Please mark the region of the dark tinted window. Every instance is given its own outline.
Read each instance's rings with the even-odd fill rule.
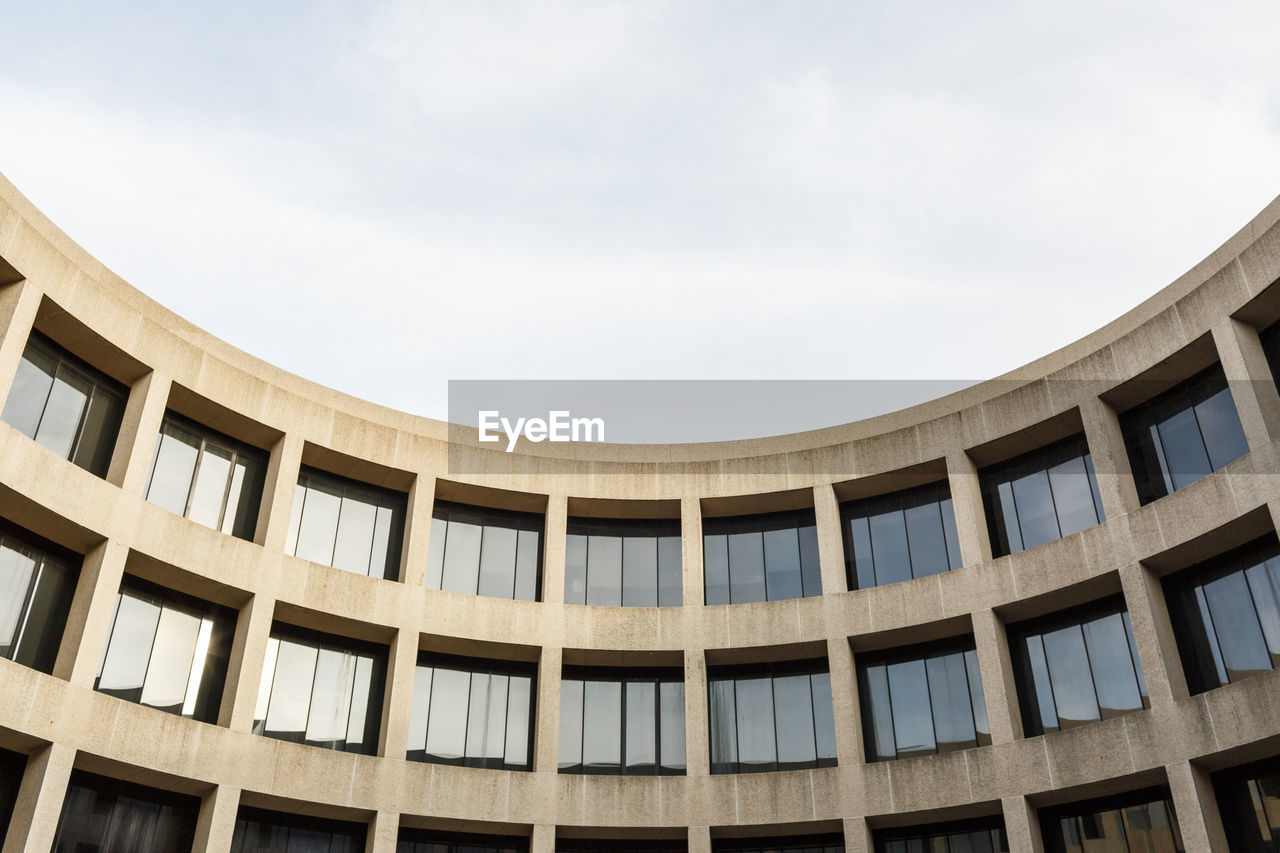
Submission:
[[[843,504],[841,508],[845,546],[847,577],[850,589],[862,589],[935,574],[959,568],[961,563],[953,509],[947,484],[939,483],[901,492]]]
[[[680,524],[678,520],[584,519],[571,517],[567,523],[565,603],[613,606],[679,606],[682,602],[682,577]]]
[[[359,574],[395,580],[398,576],[406,503],[405,494],[379,489],[330,474],[303,468],[295,493],[286,552],[302,558]]]
[[[707,518],[703,520],[706,605],[768,601],[822,595],[818,555],[816,527],[813,509],[799,511],[727,518]]]
[[[253,539],[264,484],[267,455],[263,452],[168,412],[161,427],[145,497],[153,503],[205,525],[247,540]]]
[[[1169,577],[1163,583],[1189,687],[1194,694],[1274,669],[1280,662],[1280,547],[1273,535]]]
[[[1085,853],[1096,850],[1123,853],[1173,853],[1184,850],[1168,789],[1160,788],[1141,791],[1125,795],[1040,811],[1040,822],[1046,853]]]
[[[272,626],[255,713],[254,733],[294,742],[354,753],[373,754],[377,748],[387,656],[385,648],[340,637],[303,630],[277,622]]]
[[[407,756],[410,760],[514,770],[531,770],[536,669],[533,664],[508,663],[424,653],[419,659],[416,671]]]
[[[1031,736],[1110,718],[1148,707],[1147,693],[1128,614],[1120,595],[1105,600],[1009,627],[1008,632],[1025,730]]]
[[[1105,520],[1091,457],[1083,435],[1078,435],[1022,455],[1008,461],[982,469],[980,478],[993,550],[996,556],[1019,552],[1078,532]]]
[[[758,665],[712,667],[708,669],[709,697],[710,756],[712,773],[760,772],[830,766],[837,763],[830,678],[825,660]]]
[[[354,823],[242,807],[238,810],[230,853],[258,853],[264,851],[319,853],[364,853],[367,827]]]
[[[1231,850],[1237,853],[1277,853],[1280,849],[1280,758],[1273,757],[1244,767],[1220,772],[1213,776],[1216,799]]]
[[[711,849],[717,853],[844,853],[844,837],[838,833],[787,836],[779,836],[756,838],[732,838],[712,839]]]
[[[236,619],[234,611],[126,576],[118,594],[108,639],[94,688],[107,694],[205,722],[216,723],[224,685]]]
[[[556,853],[686,853],[688,848],[686,840],[673,840],[665,839],[657,840],[612,838],[612,839],[574,839],[558,838],[555,847]]]
[[[62,637],[78,577],[79,557],[54,547],[31,535],[6,526],[0,526],[0,656],[48,673],[52,671]]]
[[[127,390],[37,333],[31,333],[0,418],[60,456],[100,477],[107,473],[121,421]]]
[[[1144,504],[1184,487],[1247,453],[1248,449],[1225,375],[1220,365],[1215,365],[1121,415],[1121,425],[1140,500]]]
[[[889,830],[877,831],[874,835],[876,853],[1006,853],[1009,849],[1001,816]]]
[[[26,756],[6,750],[0,749],[0,843],[3,843],[17,799],[19,789],[25,770]]]
[[[685,772],[685,730],[683,673],[679,670],[605,670],[581,667],[565,667],[561,682],[559,768],[562,773],[633,775],[680,774]]]
[[[396,853],[527,853],[529,846],[528,839],[520,837],[468,834],[421,829],[400,828]]]
[[[962,640],[914,647],[858,657],[859,667],[858,678],[868,760],[884,760],[957,750],[990,743],[990,735],[976,652],[971,637]]]
[[[53,846],[53,853],[169,853],[191,850],[200,802],[197,798],[137,785],[73,770],[65,797]]]
[[[544,516],[537,514],[475,507],[437,501],[434,508],[430,539],[430,550],[425,584],[429,588],[462,593],[529,601],[540,600]]]

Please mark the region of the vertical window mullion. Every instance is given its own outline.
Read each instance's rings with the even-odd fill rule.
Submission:
[[[197,458],[189,481],[187,485],[187,495],[184,501],[183,510],[182,514],[184,518],[189,516],[191,505],[195,490],[195,485],[198,480],[202,463],[205,457],[207,441],[201,437],[200,443],[197,449]]]
[[[627,716],[628,712],[627,689],[629,682],[623,678],[620,682],[620,723],[619,746],[619,775],[627,775]]]
[[[231,456],[230,465],[224,486],[223,493],[218,514],[217,524],[220,531],[223,528],[228,504],[231,485],[235,477],[236,465],[239,459],[240,453],[238,449],[234,448],[230,448]]]

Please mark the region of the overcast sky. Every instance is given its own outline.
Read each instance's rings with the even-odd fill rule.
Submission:
[[[232,344],[313,380],[411,412],[444,417],[449,378],[869,378],[980,379],[1011,369],[1088,333],[1166,285],[1231,235],[1280,191],[1280,4],[1217,2],[1023,4],[790,0],[345,2],[79,3],[0,2],[6,57],[0,68],[0,171],[85,248],[145,293]]]

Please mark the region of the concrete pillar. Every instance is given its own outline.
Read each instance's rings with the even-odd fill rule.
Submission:
[[[860,764],[866,761],[864,740],[862,732],[859,697],[857,687],[855,661],[847,637],[828,638],[828,651],[837,747],[838,764]]]
[[[708,698],[707,672],[704,652],[699,649],[685,649],[684,654],[686,736],[686,775],[691,776],[705,776],[710,774]]]
[[[988,609],[972,613],[973,631],[993,744],[1008,743],[1024,736],[1013,670],[1005,627],[993,610]]]
[[[562,649],[543,646],[541,653],[538,677],[537,714],[534,747],[534,772],[556,774],[558,770],[559,708],[562,662]]]
[[[53,673],[55,677],[66,679],[75,685],[92,688],[106,645],[128,551],[123,545],[108,540],[88,553],[83,562]]]
[[[195,837],[192,848],[192,853],[229,853],[233,838],[241,791],[237,788],[225,786],[217,786],[202,798],[196,826]]]
[[[406,515],[406,527],[399,579],[408,587],[420,587],[424,585],[429,554],[436,478],[426,474],[417,474],[409,491]]]
[[[1131,467],[1117,413],[1109,404],[1097,397],[1091,397],[1081,402],[1080,412],[1106,519],[1118,518],[1137,509],[1140,505]]]
[[[0,288],[0,391],[6,398],[38,312],[41,296],[39,289],[26,280]]]
[[[828,595],[849,590],[848,584],[838,501],[832,484],[814,486],[814,503],[823,594]]]
[[[1002,807],[1007,839],[1011,853],[1044,853],[1044,845],[1036,810],[1024,796],[1015,796],[1002,798]]]
[[[1280,398],[1256,328],[1227,316],[1213,326],[1212,332],[1214,341],[1250,451],[1255,451],[1267,446],[1280,437]]]
[[[1129,613],[1144,679],[1147,685],[1149,697],[1153,706],[1168,706],[1189,695],[1184,672],[1160,579],[1152,572],[1140,564],[1122,567],[1119,572],[1124,596]]]
[[[845,818],[843,822],[844,848],[847,853],[874,853],[875,849],[872,832],[865,817],[855,817],[853,818]]]
[[[379,810],[369,824],[365,849],[370,853],[395,853],[397,846],[399,830],[399,814]]]
[[[710,853],[711,847],[710,828],[707,826],[690,826],[687,830],[687,847],[688,853]]]
[[[535,824],[532,829],[529,849],[531,853],[554,853],[556,838],[556,826],[551,824]]]
[[[549,495],[545,522],[542,602],[560,604],[564,603],[565,571],[567,537],[568,497],[564,494]]]
[[[956,519],[956,525],[963,565],[971,565],[992,559],[992,551],[977,469],[971,458],[962,449],[948,453],[946,460],[949,487]]]
[[[219,724],[234,730],[247,732],[251,730],[264,666],[271,625],[274,617],[275,599],[261,594],[255,596],[240,609],[228,667],[228,674],[219,716]]]
[[[696,497],[686,497],[681,500],[681,524],[683,579],[683,605],[687,607],[694,606],[702,606],[705,602],[702,521],[700,502]]]
[[[140,495],[144,492],[172,382],[168,376],[152,371],[135,382],[130,389],[106,479],[129,494]]]
[[[1214,790],[1208,773],[1185,760],[1166,766],[1166,770],[1180,832],[1187,853],[1224,853],[1229,850]]]
[[[403,759],[406,753],[419,646],[417,628],[402,626],[397,632],[390,647],[384,696],[380,739],[378,755],[391,758]]]
[[[75,755],[74,748],[61,744],[50,744],[30,755],[19,788],[7,835],[4,842],[3,853],[48,853],[52,848]]]
[[[271,449],[265,478],[263,495],[254,542],[276,552],[284,551],[290,523],[294,495],[299,477],[304,442],[298,435],[286,434]]]

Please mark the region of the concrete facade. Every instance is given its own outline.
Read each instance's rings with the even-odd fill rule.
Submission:
[[[1221,824],[1207,772],[1280,752],[1280,671],[1190,697],[1158,579],[1170,572],[1275,528],[1280,506],[1280,402],[1257,333],[1279,317],[1280,198],[1194,269],[1106,327],[1013,373],[923,405],[861,422],[762,440],[675,446],[525,445],[519,453],[450,445],[447,425],[383,408],[298,378],[234,349],[153,302],[104,268],[0,178],[0,394],[9,388],[30,330],[37,327],[131,389],[108,477],[95,478],[0,422],[0,516],[86,556],[68,625],[51,676],[0,660],[0,746],[30,755],[3,853],[50,850],[69,774],[76,767],[202,797],[197,850],[227,851],[239,803],[367,822],[370,851],[391,853],[399,825],[529,835],[536,853],[552,851],[557,831],[687,836],[690,851],[706,853],[715,835],[844,831],[848,851],[870,850],[872,829],[1002,813],[1013,851],[1041,851],[1037,808],[1157,783],[1169,785],[1188,851],[1224,850]],[[127,572],[235,608],[240,614],[219,724],[196,723],[93,691],[120,578]],[[556,773],[559,679],[565,649],[584,660],[630,652],[662,652],[685,661],[687,776],[575,776]],[[1004,625],[1118,591],[1126,598],[1150,695],[1150,709],[1059,733],[1024,738]],[[539,663],[533,773],[481,770],[404,761],[415,656],[442,638],[494,649],[517,646]],[[839,756],[837,767],[748,775],[709,774],[706,666],[732,655],[747,660],[787,645],[824,649],[830,663]],[[270,623],[280,615],[391,647],[379,755],[358,757],[250,734]],[[895,762],[865,763],[854,671],[858,653],[935,636],[973,633],[993,732],[991,746]],[[1250,453],[1167,498],[1139,507],[1116,417],[1139,387],[1216,359],[1227,373]],[[566,518],[572,501],[667,501],[683,522],[684,606],[672,608],[602,608],[563,605]],[[534,603],[462,595],[423,588],[433,499],[494,489],[546,509],[542,601]],[[267,484],[254,543],[233,538],[152,506],[142,496],[163,412],[176,402],[205,424],[270,450]],[[1107,522],[1046,545],[994,560],[977,481],[977,467],[1082,428],[1095,461]],[[911,473],[930,472],[951,485],[964,567],[948,573],[868,590],[848,591],[837,501],[874,492]],[[703,607],[701,518],[730,505],[745,513],[797,505],[816,509],[824,595],[758,604]],[[406,491],[409,507],[399,581],[359,576],[283,554],[295,484],[303,463]],[[463,454],[469,475],[451,473],[448,453]]]

